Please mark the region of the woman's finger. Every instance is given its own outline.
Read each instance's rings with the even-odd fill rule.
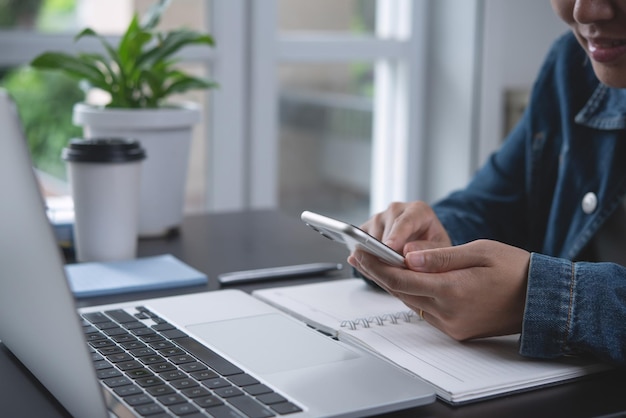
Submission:
[[[418,274],[414,271],[407,269],[391,266],[379,260],[378,258],[358,249],[347,261],[367,277],[373,280],[388,293],[400,298],[402,294],[416,296],[435,297],[441,284],[437,279],[435,274],[426,273]]]
[[[485,246],[481,245],[481,241],[475,241],[467,244],[451,247],[446,247],[410,252],[405,255],[406,261],[406,265],[412,270],[420,272],[443,272],[468,268],[485,266],[489,264],[489,258],[485,251]]]

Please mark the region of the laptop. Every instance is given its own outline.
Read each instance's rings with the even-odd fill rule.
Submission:
[[[0,246],[0,340],[74,417],[140,416],[161,417],[185,416],[190,417],[360,417],[428,404],[435,400],[434,389],[418,378],[376,356],[323,335],[295,319],[241,291],[223,290],[77,309],[65,275],[63,261],[45,211],[16,107],[7,93],[0,90],[0,132],[2,148],[0,155],[0,188],[3,194],[0,210],[0,228],[2,235]]]

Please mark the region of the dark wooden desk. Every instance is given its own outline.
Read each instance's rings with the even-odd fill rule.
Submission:
[[[141,240],[138,255],[143,256],[171,253],[196,268],[208,274],[210,280],[208,285],[165,291],[137,293],[120,296],[95,298],[77,301],[79,306],[93,305],[218,289],[217,275],[224,272],[294,264],[318,262],[344,262],[348,252],[339,245],[327,242],[309,230],[300,220],[272,211],[250,212],[191,216],[186,218],[179,235],[165,239]],[[575,382],[454,408],[439,401],[431,405],[386,415],[384,417],[530,417],[559,417],[576,418],[603,416],[626,410],[626,371],[618,371]],[[0,416],[13,417],[68,417],[67,413],[12,355],[4,346],[0,343]],[[245,285],[240,288],[246,291],[274,285],[306,283],[315,279],[302,279]],[[343,272],[330,278],[346,277],[350,270],[346,267]]]

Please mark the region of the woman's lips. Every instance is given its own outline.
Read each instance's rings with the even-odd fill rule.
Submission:
[[[615,61],[626,54],[626,40],[595,39],[587,39],[589,55],[594,61],[602,63],[609,63]]]

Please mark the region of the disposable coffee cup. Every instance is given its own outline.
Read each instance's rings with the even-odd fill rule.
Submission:
[[[122,260],[135,258],[137,251],[141,162],[146,158],[145,151],[137,140],[121,138],[96,138],[92,139],[72,139],[62,153],[62,159],[66,162],[67,170],[74,206],[74,243],[76,260],[80,262],[96,261],[100,262]]]

